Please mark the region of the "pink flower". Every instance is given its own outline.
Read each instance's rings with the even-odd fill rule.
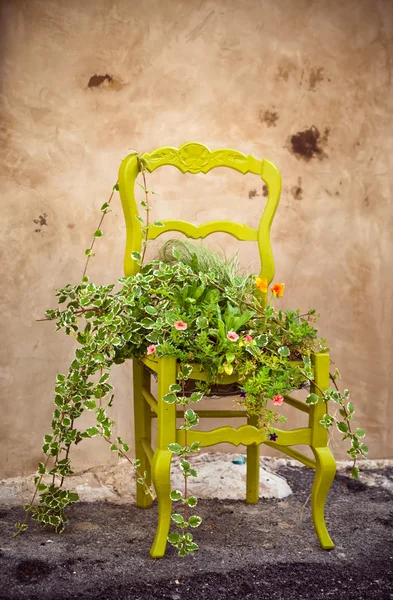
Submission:
[[[188,326],[187,323],[184,322],[180,320],[181,321],[175,321],[174,324],[175,329],[179,331],[183,331],[187,329]]]
[[[273,404],[278,406],[282,405],[284,401],[284,397],[280,394],[273,396]]]
[[[155,344],[151,344],[151,345],[147,347],[147,355],[149,355],[153,354],[156,350],[156,346]]]
[[[247,334],[244,339],[246,341],[244,342],[251,343],[252,341],[252,336],[248,334]]]
[[[236,341],[239,339],[239,335],[236,332],[230,331],[227,334],[227,338],[231,341],[235,342]]]

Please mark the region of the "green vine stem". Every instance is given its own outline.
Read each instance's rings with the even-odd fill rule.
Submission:
[[[85,251],[86,260],[84,269],[82,277],[82,281],[85,281],[89,264],[91,257],[94,256],[93,251],[94,246],[97,238],[102,237],[103,233],[101,227],[104,219],[106,215],[110,210],[110,205],[112,201],[115,191],[119,190],[118,180],[113,187],[110,195],[107,201],[101,206],[100,210],[102,213],[99,223],[95,232],[93,235],[92,241],[89,247]]]
[[[149,215],[151,208],[149,201],[149,190],[147,189],[147,185],[145,173],[145,168],[138,154],[137,157],[140,172],[141,172],[143,180],[143,186],[138,183],[143,190],[145,194],[145,200],[140,203],[145,208],[146,218],[145,222],[142,221],[143,226],[142,231],[143,235],[144,235],[142,252],[140,264],[140,272],[142,269],[148,244],[148,233],[150,225],[150,219]]]

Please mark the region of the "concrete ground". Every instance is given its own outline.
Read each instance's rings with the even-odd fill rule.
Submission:
[[[348,477],[345,465],[341,465],[329,495],[326,508],[326,522],[337,547],[329,552],[321,550],[313,529],[308,499],[314,472],[284,459],[262,459],[264,470],[261,491],[265,495],[256,506],[247,505],[238,497],[244,497],[244,465],[233,465],[234,455],[213,455],[198,456],[200,477],[193,489],[200,498],[211,493],[216,499],[201,499],[195,512],[203,517],[203,523],[194,533],[201,550],[193,557],[179,558],[170,546],[164,559],[151,560],[148,553],[156,527],[156,505],[150,510],[138,510],[132,501],[132,487],[122,465],[108,471],[80,474],[74,484],[79,491],[83,488],[90,501],[79,502],[69,509],[69,526],[61,536],[32,524],[26,534],[12,538],[14,522],[23,518],[22,505],[29,493],[29,479],[0,482],[0,599],[56,600],[81,599],[131,600],[158,599],[166,600],[221,599],[341,599],[352,600],[393,599],[393,462],[367,462],[363,464],[362,479],[356,482]]]

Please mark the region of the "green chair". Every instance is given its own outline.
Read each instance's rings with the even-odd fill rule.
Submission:
[[[266,159],[261,161],[231,149],[221,149],[213,151],[198,143],[188,143],[177,148],[163,147],[138,157],[132,153],[122,161],[119,174],[119,187],[125,218],[127,235],[125,257],[125,275],[130,276],[137,272],[138,266],[131,256],[132,251],[141,252],[143,235],[134,193],[134,186],[142,164],[149,173],[164,165],[172,165],[184,173],[206,173],[215,167],[228,167],[243,174],[252,173],[260,177],[268,189],[266,205],[257,230],[245,225],[223,220],[206,223],[198,226],[179,220],[164,220],[164,227],[150,226],[147,237],[151,240],[168,231],[176,231],[195,239],[204,238],[213,232],[226,232],[241,241],[257,241],[261,262],[260,277],[266,277],[270,284],[274,275],[274,263],[270,241],[270,229],[280,197],[281,179],[278,169]],[[257,504],[259,497],[259,470],[260,444],[264,443],[314,469],[315,474],[311,497],[313,522],[317,536],[323,549],[332,549],[334,545],[327,530],[324,517],[324,508],[327,495],[335,475],[336,467],[334,458],[328,447],[328,432],[319,422],[325,412],[324,402],[309,406],[295,398],[286,395],[285,402],[296,409],[308,414],[308,427],[287,431],[276,429],[280,443],[267,441],[253,419],[247,417],[245,411],[233,410],[218,410],[198,411],[200,418],[223,418],[244,416],[248,423],[236,429],[228,426],[204,432],[192,430],[188,432],[187,444],[200,440],[202,448],[227,441],[236,446],[241,444],[247,447],[246,503]],[[141,462],[141,470],[148,472],[151,476],[158,500],[158,526],[150,554],[154,558],[164,557],[172,512],[170,472],[172,454],[167,445],[176,442],[184,446],[184,430],[176,430],[176,416],[183,416],[181,411],[176,412],[176,405],[163,402],[163,396],[169,392],[169,385],[176,383],[177,367],[176,359],[146,357],[133,363],[135,434],[135,455]],[[319,395],[329,387],[329,354],[319,353],[312,356],[315,384],[311,384],[311,392]],[[141,486],[137,486],[137,507],[149,508],[152,502],[151,497],[145,494]],[[158,376],[158,398],[153,397],[150,386],[151,370]],[[315,460],[292,448],[298,445],[305,445],[311,448]],[[152,418],[157,418],[157,443],[152,447],[151,434]],[[195,365],[190,378],[204,380],[205,374]],[[223,377],[223,383],[236,382],[236,375]]]

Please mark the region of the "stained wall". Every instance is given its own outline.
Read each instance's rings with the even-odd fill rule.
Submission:
[[[391,396],[393,348],[392,323],[392,171],[393,141],[392,62],[393,6],[389,0],[263,0],[200,0],[97,0],[93,2],[51,0],[1,1],[0,78],[1,137],[0,174],[2,195],[1,276],[2,343],[0,347],[1,372],[0,477],[28,473],[35,469],[42,440],[51,420],[53,383],[57,372],[66,370],[75,349],[74,341],[55,332],[52,324],[37,321],[54,302],[55,288],[79,281],[84,265],[84,251],[96,226],[100,209],[116,179],[120,160],[133,148],[146,152],[160,145],[178,145],[192,139],[213,148],[229,147],[272,160],[283,173],[283,195],[271,236],[277,264],[276,280],[285,282],[287,293],[282,306],[303,309],[314,307],[321,313],[320,328],[331,344],[332,355],[357,406],[357,423],[367,430],[371,458],[393,457]],[[153,176],[149,183],[160,195],[155,198],[157,216],[179,215],[198,223],[219,217],[255,224],[264,205],[264,190],[258,178],[215,171],[207,176],[184,176],[168,170]],[[121,276],[125,230],[118,198],[114,215],[109,215],[90,270],[91,279],[106,284]],[[115,369],[116,399],[114,414],[118,434],[133,440],[131,367],[124,365]],[[93,440],[79,445],[74,456],[78,469],[114,461],[103,443]],[[243,266],[254,267],[257,255],[249,246],[240,252]],[[336,434],[331,445],[338,458],[346,457]],[[235,250],[234,242],[223,237],[216,241],[229,252]]]

